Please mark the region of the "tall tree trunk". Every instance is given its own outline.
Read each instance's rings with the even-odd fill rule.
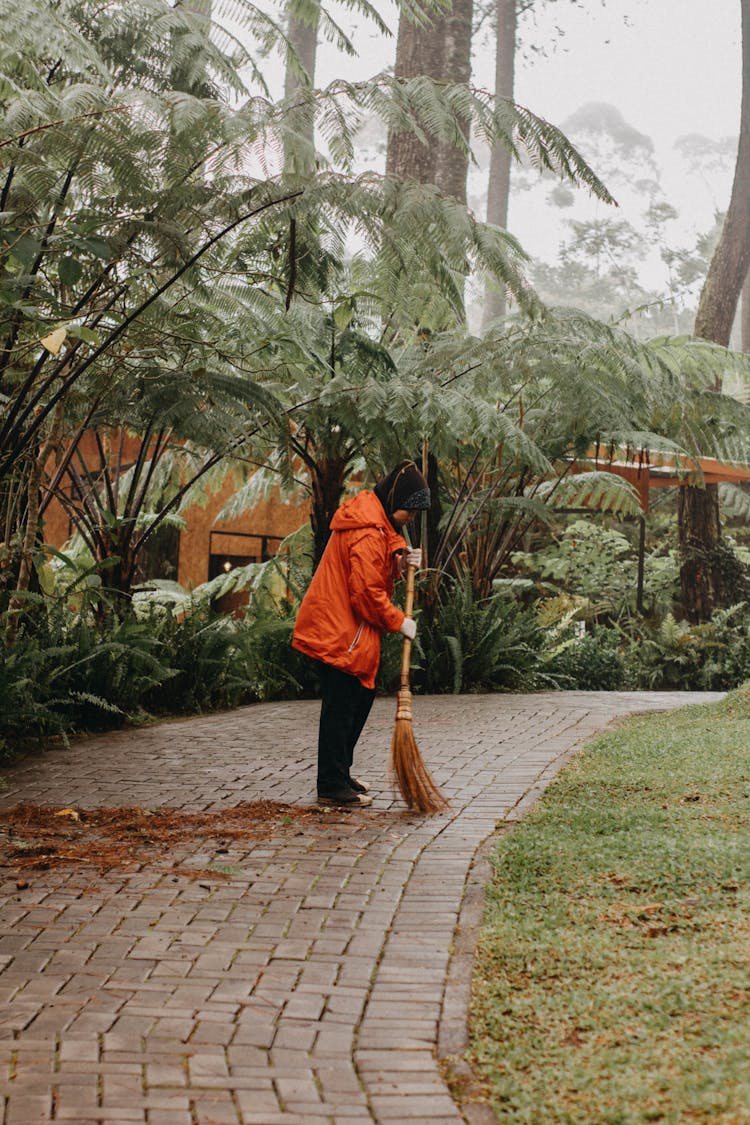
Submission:
[[[436,555],[441,535],[440,524],[443,509],[440,500],[439,473],[439,465],[434,453],[428,453],[426,479],[431,495],[431,506],[425,514],[424,519],[419,519],[415,525],[415,541],[423,548],[426,561],[423,565],[432,566],[431,561]],[[421,464],[421,455],[414,458],[417,464]],[[422,537],[426,531],[426,538]]]
[[[721,599],[722,587],[719,553],[721,534],[717,486],[710,485],[704,488],[685,487],[679,488],[678,517],[680,564],[680,575],[683,607],[686,618],[691,622],[698,623],[709,620],[714,609]]]
[[[746,277],[743,285],[740,310],[740,348],[743,353],[750,354],[750,272]]]
[[[750,267],[750,0],[741,0],[742,34],[742,71],[743,77],[739,144],[731,198],[719,241],[711,261],[699,301],[694,330],[697,336],[728,347],[741,291]],[[683,609],[688,620],[698,622],[707,620],[716,606],[722,603],[723,592],[717,558],[720,545],[720,519],[717,485],[710,485],[703,489],[682,488],[678,513],[681,559],[680,578]],[[715,390],[722,389],[718,381]]]
[[[330,522],[341,501],[349,466],[349,458],[320,459],[311,471],[312,500],[310,518],[313,536],[313,565],[316,569],[330,536]]]
[[[742,20],[742,71],[743,77],[739,144],[731,198],[719,241],[713,255],[699,301],[694,330],[695,335],[728,347],[740,294],[750,267],[750,0],[741,0]]]
[[[409,79],[424,75],[436,81],[467,85],[471,76],[471,45],[473,10],[473,0],[453,0],[451,11],[444,15],[435,16],[431,27],[420,28],[408,20],[403,12],[400,17],[395,68],[396,78]],[[427,131],[426,142],[409,132],[391,132],[388,139],[386,170],[388,174],[434,185],[445,195],[454,197],[465,205],[467,196],[468,156],[458,148],[445,141],[436,142]],[[433,500],[426,527],[428,558],[436,547],[438,539],[437,523],[440,512],[437,463],[431,453],[428,460],[428,478]],[[470,124],[468,120],[462,123],[462,130],[468,143]]]
[[[496,44],[495,97],[500,98],[514,98],[515,59],[517,24],[517,0],[496,0]],[[490,160],[486,217],[487,222],[503,228],[507,227],[512,156],[508,148],[497,141],[492,147]],[[503,286],[488,280],[485,291],[482,327],[486,328],[490,323],[504,318],[506,309],[506,294]]]
[[[15,639],[19,620],[19,616],[24,604],[24,594],[29,590],[34,568],[33,555],[39,545],[38,538],[40,527],[40,495],[48,461],[59,445],[64,415],[64,399],[56,407],[48,436],[38,448],[27,479],[27,500],[25,524],[23,531],[17,580],[14,593],[9,602],[9,612],[5,639],[9,644]]]
[[[318,21],[312,24],[304,22],[297,15],[289,14],[287,36],[301,66],[306,74],[304,80],[288,62],[285,73],[285,83],[284,96],[288,97],[303,84],[313,85],[315,80],[318,30]]]
[[[442,34],[443,48],[442,77],[450,83],[469,85],[471,77],[471,45],[473,10],[473,0],[453,0],[451,12],[444,17]],[[434,183],[443,194],[455,198],[465,205],[467,196],[468,155],[449,141],[440,141],[436,147],[436,165]],[[460,127],[467,145],[469,141],[470,120],[463,120]]]
[[[409,79],[422,75],[438,80],[443,78],[443,57],[444,35],[443,21],[438,18],[432,26],[419,27],[409,20],[402,10],[399,23],[395,68],[395,78]],[[428,139],[424,142],[411,132],[391,132],[388,139],[386,171],[389,175],[414,179],[422,183],[435,183],[437,164],[436,146]]]
[[[301,86],[313,86],[315,81],[319,18],[315,18],[313,22],[305,22],[290,10],[288,18],[287,33],[288,39],[297,61],[304,71],[304,76],[300,74],[289,58],[286,63],[284,96],[289,99]],[[293,170],[301,171],[304,166],[313,167],[315,155],[314,142],[314,120],[312,113],[301,122],[297,131],[297,137],[292,141],[285,137],[284,146],[284,166],[287,171]]]
[[[400,18],[395,67],[396,78],[410,79],[423,75],[437,81],[451,84],[468,83],[471,75],[471,36],[474,0],[453,0],[451,12],[435,17],[432,26],[419,28],[402,13]],[[424,142],[410,132],[394,132],[389,135],[386,165],[386,171],[390,174],[435,185],[441,192],[465,203],[468,158],[458,147],[446,141],[436,141],[426,129],[427,136]],[[462,123],[462,131],[468,141],[469,121]]]

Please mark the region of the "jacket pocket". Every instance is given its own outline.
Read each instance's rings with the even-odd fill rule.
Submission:
[[[355,649],[359,642],[364,628],[364,622],[361,622],[353,639],[347,650],[348,653],[350,653]]]

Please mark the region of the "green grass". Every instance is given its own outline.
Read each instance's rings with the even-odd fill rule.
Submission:
[[[477,958],[471,1024],[471,1061],[500,1120],[541,1125],[633,1125],[644,1122],[750,1123],[750,689],[745,687],[719,703],[631,721],[589,745],[556,780],[529,816],[500,842],[493,856],[494,874]]]

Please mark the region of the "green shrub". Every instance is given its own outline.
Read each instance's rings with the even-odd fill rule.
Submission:
[[[35,743],[143,718],[144,711],[161,714],[193,714],[254,701],[315,696],[317,687],[314,665],[290,645],[297,605],[285,597],[253,596],[246,618],[240,620],[213,612],[209,603],[186,594],[132,606],[110,596],[83,575],[59,597],[26,594],[21,612],[0,614],[6,644],[0,652],[0,761]],[[693,626],[668,616],[656,627],[632,620],[615,629],[596,625],[581,637],[578,617],[589,612],[588,601],[565,594],[526,610],[505,593],[477,600],[468,581],[443,578],[436,604],[417,612],[419,624],[410,678],[415,691],[440,693],[521,690],[555,687],[589,690],[652,689],[726,690],[750,680],[750,606],[747,602],[716,613],[707,625]],[[398,688],[402,649],[401,635],[384,635],[378,689],[392,694]]]
[[[258,700],[285,699],[315,696],[317,680],[312,661],[292,647],[291,642],[297,606],[287,605],[271,606],[260,607],[242,624],[250,639],[253,663],[253,694]]]
[[[576,637],[549,661],[546,669],[554,676],[562,689],[581,690],[621,690],[630,685],[623,647],[622,634],[616,630],[596,626],[591,631],[580,637]]]
[[[249,639],[234,619],[213,613],[207,605],[193,605],[183,614],[177,614],[169,607],[162,615],[152,610],[149,623],[163,648],[170,670],[145,695],[143,703],[147,710],[159,713],[191,714],[235,706],[252,697],[252,662]]]
[[[71,650],[65,666],[54,668],[52,676],[61,705],[66,710],[71,728],[92,730],[120,724],[125,717],[138,714],[148,693],[173,675],[167,649],[150,622],[137,620],[128,612],[121,619],[111,615],[104,627],[100,627],[82,612],[63,630]]]
[[[542,549],[530,553],[518,552],[513,555],[514,564],[533,577],[549,593],[565,593],[587,599],[590,606],[589,617],[599,620],[620,619],[635,611],[637,591],[637,549],[624,532],[592,519],[576,519],[568,525],[560,538]],[[651,613],[660,615],[671,610],[679,593],[679,567],[676,550],[670,548],[669,538],[663,538],[646,554],[644,570],[644,603]]]
[[[426,614],[420,620],[416,646],[418,655],[413,680],[419,690],[429,693],[526,689],[540,685],[543,679],[539,654],[544,637],[532,613],[523,610],[513,601],[498,594],[479,600],[474,597],[469,577],[465,576],[461,581],[443,578],[438,601],[429,619]]]
[[[647,626],[632,630],[626,657],[634,681],[640,687],[656,690],[726,690],[738,686],[750,678],[750,606],[743,602],[728,609],[716,611],[709,623],[698,625],[678,621],[669,613],[657,627]]]
[[[73,646],[51,648],[41,643],[39,638],[20,631],[13,646],[4,645],[0,651],[0,697],[2,704],[0,711],[0,761],[10,761],[20,749],[49,738],[64,737],[69,724],[64,713],[50,688],[49,675],[58,661],[66,661]]]
[[[0,654],[0,694],[4,703],[0,715],[0,752],[6,758],[31,744],[53,737],[66,738],[68,733],[121,724],[127,715],[135,712],[148,688],[171,674],[161,658],[162,644],[144,625],[131,619],[120,620],[108,612],[105,623],[98,624],[86,595],[73,613],[62,600],[44,599],[37,595],[25,594],[20,612],[0,614],[0,627],[4,641]]]

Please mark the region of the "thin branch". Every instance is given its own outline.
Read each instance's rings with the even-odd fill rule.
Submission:
[[[59,486],[60,482],[65,474],[68,466],[83,435],[88,428],[89,423],[99,404],[100,399],[96,398],[90,408],[69,445],[61,462],[55,470],[55,474],[49,484],[45,486],[45,494],[40,503],[40,516],[44,513]]]
[[[17,390],[13,403],[6,416],[0,434],[0,449],[6,445],[16,418],[21,410],[27,394],[32,390],[35,380],[48,360],[50,353],[43,349],[37,361],[21,387]],[[84,341],[79,339],[67,349],[63,363],[48,375],[39,388],[32,405],[36,404],[69,362],[84,345]],[[115,303],[127,290],[125,283],[116,290],[91,323],[96,326]],[[10,464],[14,461],[22,446],[15,445],[10,451]],[[16,432],[20,426],[16,426]]]
[[[98,451],[99,451],[101,464],[100,469],[104,482],[111,511],[116,515],[117,509],[112,483],[109,461],[104,448],[99,428],[94,429],[94,436]]]
[[[131,468],[131,476],[127,494],[123,507],[123,517],[129,517],[133,516],[133,502],[138,484],[148,453],[148,448],[156,419],[156,413],[154,413],[147,423],[143,433],[140,437],[140,445],[136,459]]]
[[[115,464],[114,483],[114,508],[116,511],[119,503],[119,490],[122,471],[125,436],[125,428],[120,425],[118,439],[117,456]]]
[[[81,506],[78,510],[78,518],[76,522],[76,528],[80,533],[83,526],[87,528],[93,548],[92,553],[94,557],[100,555],[103,560],[109,552],[107,543],[104,538],[102,525],[99,516],[101,510],[95,490],[87,489],[81,475],[71,461],[67,466],[66,473],[81,500]],[[76,456],[81,460],[86,478],[90,476],[88,469],[81,455],[80,450],[76,450]]]
[[[76,533],[80,535],[93,558],[96,558],[98,548],[94,538],[90,535],[90,530],[85,521],[83,509],[74,503],[72,496],[67,495],[62,488],[57,487],[54,492],[49,494],[51,498],[55,498],[68,516],[70,523],[74,525]]]
[[[287,312],[291,305],[294,293],[297,273],[296,240],[296,221],[293,217],[290,222],[289,251],[289,276],[288,285],[285,302],[285,308]]]
[[[169,442],[169,432],[163,427],[156,436],[151,452],[147,471],[140,491],[134,502],[132,511],[136,519],[145,502],[148,491],[159,461]]]
[[[21,143],[28,137],[61,125],[65,125],[108,114],[126,111],[130,111],[131,107],[127,105],[121,105],[92,111],[69,118],[65,118],[33,127],[15,136],[0,142],[0,149],[16,143]]]
[[[79,154],[72,167],[68,168],[64,180],[42,238],[36,258],[29,270],[29,280],[21,294],[21,302],[27,302],[33,290],[34,281],[41,268],[48,245],[56,227],[60,211],[66,200],[81,159]],[[19,308],[13,315],[5,346],[0,353],[0,373],[4,370],[10,362],[13,350],[23,318],[23,313]]]

